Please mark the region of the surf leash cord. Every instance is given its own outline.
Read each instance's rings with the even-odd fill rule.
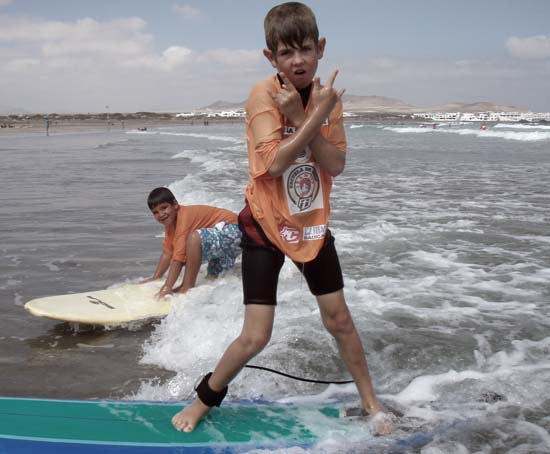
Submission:
[[[325,384],[348,384],[353,383],[353,380],[339,381],[331,381],[311,379],[296,376],[279,371],[265,367],[252,365],[247,365],[244,367],[248,368],[260,370],[269,372],[277,374],[294,380],[306,382],[310,383]]]

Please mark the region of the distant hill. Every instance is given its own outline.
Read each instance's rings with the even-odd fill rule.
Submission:
[[[244,109],[246,101],[238,102],[230,102],[219,100],[205,107],[198,109],[202,111],[206,110],[215,111],[233,110],[240,109]]]
[[[430,107],[426,108],[422,108],[422,111],[439,112],[458,112],[469,113],[489,111],[500,112],[525,112],[529,110],[526,108],[508,105],[503,105],[487,102],[465,103],[456,102],[443,105]]]
[[[410,112],[415,111],[416,107],[397,99],[381,96],[376,96],[372,95],[368,96],[350,95],[343,95],[344,111],[355,112],[366,112],[370,111],[385,112]]]
[[[510,105],[502,105],[489,102],[463,103],[457,102],[440,105],[425,107],[414,106],[398,99],[388,97],[371,95],[364,96],[358,95],[343,95],[344,111],[357,113],[364,112],[395,113],[434,112],[472,112],[495,111],[501,112],[518,111],[526,111],[529,109]],[[238,102],[229,102],[220,100],[200,109],[211,111],[238,110],[243,109],[246,101]]]
[[[343,99],[344,103],[344,107],[346,111],[390,111],[416,109],[416,108],[399,100],[381,96],[367,96],[345,95]],[[203,110],[220,111],[227,110],[244,109],[246,101],[238,102],[229,102],[220,100],[213,103],[198,110]]]

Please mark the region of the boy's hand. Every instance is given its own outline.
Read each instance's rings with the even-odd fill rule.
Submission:
[[[157,300],[158,299],[161,299],[169,295],[172,295],[173,291],[172,289],[165,286],[163,286],[156,295]]]
[[[337,102],[341,99],[346,89],[338,90],[334,89],[333,85],[339,70],[335,70],[330,76],[326,85],[321,87],[320,78],[316,76],[313,81],[313,85],[311,95],[313,107],[322,109],[325,113],[328,116],[335,106]]]
[[[270,92],[271,96],[277,105],[280,112],[290,121],[293,126],[298,127],[302,124],[306,117],[301,98],[299,93],[284,73],[280,72],[279,75],[283,83],[280,91],[276,93]]]
[[[147,278],[139,281],[138,284],[144,284],[150,282],[151,282],[158,279],[159,278],[149,277],[151,278]]]

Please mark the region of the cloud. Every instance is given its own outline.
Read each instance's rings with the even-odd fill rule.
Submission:
[[[195,52],[188,48],[180,46],[169,46],[161,55],[149,54],[141,55],[119,62],[118,67],[121,67],[133,69],[148,69],[154,71],[172,72],[194,61]]]
[[[260,50],[240,49],[212,49],[199,51],[177,42],[168,45],[161,49],[156,48],[154,36],[148,32],[148,23],[137,16],[106,21],[89,18],[67,21],[58,21],[27,17],[0,16],[0,98],[2,102],[36,111],[101,111],[107,103],[115,110],[126,111],[171,109],[176,110],[199,107],[219,99],[244,99],[252,83],[265,75],[266,66]]]
[[[547,59],[550,58],[550,36],[540,35],[530,37],[522,38],[514,36],[509,38],[506,43],[506,47],[512,56],[520,59],[535,60]]]
[[[187,61],[189,56],[191,56],[193,52],[189,49],[184,47],[178,46],[172,46],[163,51],[162,58],[168,68],[173,68],[179,66],[183,64]]]
[[[259,62],[260,52],[241,49],[218,49],[208,50],[200,53],[182,45],[172,45],[159,53],[153,49],[154,39],[147,31],[147,24],[143,19],[136,17],[125,18],[102,22],[89,18],[63,22],[24,18],[11,18],[7,16],[0,17],[0,42],[8,43],[13,51],[0,60],[11,71],[28,67],[22,62],[39,61],[43,68],[54,68],[86,66],[93,65],[97,68],[104,66],[127,68],[140,68],[168,72],[183,68],[206,63],[232,67],[242,67],[249,68]]]
[[[186,19],[194,19],[198,18],[202,16],[201,10],[190,5],[186,4],[181,5],[176,2],[173,6],[173,10],[177,13],[182,17]]]
[[[37,46],[42,57],[61,57],[71,55],[93,54],[97,55],[134,56],[147,52],[153,37],[145,31],[147,25],[145,21],[136,17],[100,22],[90,18],[79,19],[73,22],[47,21],[19,18],[14,19],[3,17],[0,21],[0,42],[5,42],[17,45]]]
[[[2,7],[10,5],[12,2],[12,0],[0,0],[0,8],[2,8]]]
[[[488,101],[503,104],[509,104],[547,111],[550,104],[550,62],[543,60],[522,60],[509,58],[487,59],[402,58],[389,56],[380,56],[375,58],[363,59],[350,59],[335,61],[323,59],[319,74],[323,81],[334,68],[339,68],[340,72],[336,81],[337,88],[346,88],[346,93],[362,95],[379,95],[400,99],[408,103],[419,106],[437,105],[455,101],[462,102]]]
[[[220,48],[218,49],[213,49],[205,51],[201,56],[201,61],[219,63],[229,67],[236,67],[244,70],[251,67],[257,67],[259,63],[263,61],[264,57],[263,57],[260,49],[249,50],[241,49],[234,49]]]
[[[515,78],[526,73],[515,61],[507,60],[487,60],[465,59],[458,60],[446,59],[425,59],[382,57],[374,57],[361,61],[354,62],[348,61],[342,71],[342,75],[349,76],[351,74],[359,80],[363,80],[368,83],[400,83],[404,81],[418,81],[445,80],[454,83],[464,78],[497,79]]]

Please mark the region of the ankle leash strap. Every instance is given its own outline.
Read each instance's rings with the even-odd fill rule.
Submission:
[[[211,377],[212,373],[210,372],[204,376],[200,383],[195,389],[199,398],[206,406],[211,407],[215,406],[219,407],[226,395],[228,390],[228,386],[225,386],[225,388],[219,392],[215,391],[211,389],[208,383],[209,378]]]

